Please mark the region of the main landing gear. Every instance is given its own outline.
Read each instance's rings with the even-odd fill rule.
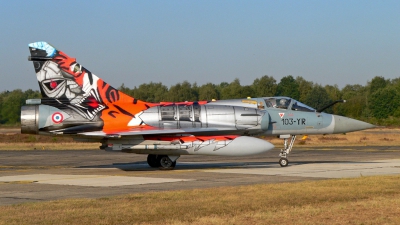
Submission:
[[[149,154],[147,158],[147,162],[149,166],[153,168],[157,168],[157,167],[162,170],[173,170],[176,164],[176,160],[181,156],[177,156],[159,155]]]
[[[279,155],[281,157],[279,161],[280,166],[282,167],[286,167],[289,163],[289,162],[287,158],[288,155],[291,151],[295,141],[296,137],[296,135],[290,136],[292,135],[280,135],[280,138],[284,139],[284,147],[281,151]],[[290,142],[288,146],[288,142],[287,144],[289,138],[290,138]]]

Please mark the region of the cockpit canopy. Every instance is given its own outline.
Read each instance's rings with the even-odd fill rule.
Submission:
[[[289,109],[297,111],[303,111],[312,112],[316,111],[315,109],[302,103],[295,100],[291,98],[287,97],[267,97],[265,98],[264,99],[266,104],[266,108],[272,108]]]

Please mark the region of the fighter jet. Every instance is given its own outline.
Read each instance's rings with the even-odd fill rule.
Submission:
[[[274,145],[265,140],[255,137],[259,135],[281,137],[284,142],[284,147],[281,151],[279,163],[283,168],[289,164],[288,155],[292,149],[296,135],[345,133],[374,127],[374,125],[346,117],[328,114],[310,107],[289,97],[265,97],[210,101],[148,103],[127,95],[111,86],[78,63],[75,58],[70,57],[46,42],[37,42],[29,44],[30,55],[28,59],[33,63],[43,99],[29,99],[26,106],[21,107],[21,133],[44,135],[70,135],[76,141],[101,143],[100,149],[108,151],[147,154],[148,166],[166,170],[173,169],[178,158],[182,155],[241,156],[263,153],[272,149]]]

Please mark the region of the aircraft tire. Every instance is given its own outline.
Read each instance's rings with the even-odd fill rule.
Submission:
[[[160,165],[160,161],[157,159],[157,155],[151,154],[149,154],[147,158],[147,162],[150,167],[155,168],[162,166]]]
[[[158,156],[158,160],[160,167],[159,165],[159,169],[164,170],[170,170],[174,169],[175,165],[176,165],[176,161],[174,162],[166,155],[160,155]]]
[[[288,166],[289,162],[287,158],[281,158],[279,161],[279,163],[281,167],[285,167]]]

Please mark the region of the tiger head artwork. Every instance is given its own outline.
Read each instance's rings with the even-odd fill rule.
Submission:
[[[36,42],[29,45],[32,56],[39,60],[33,60],[37,78],[43,98],[48,99],[59,108],[70,109],[84,118],[91,121],[103,120],[104,124],[103,130],[113,127],[113,129],[126,129],[127,125],[134,115],[149,107],[143,102],[126,95],[111,86],[82,66],[74,59],[45,42]]]

